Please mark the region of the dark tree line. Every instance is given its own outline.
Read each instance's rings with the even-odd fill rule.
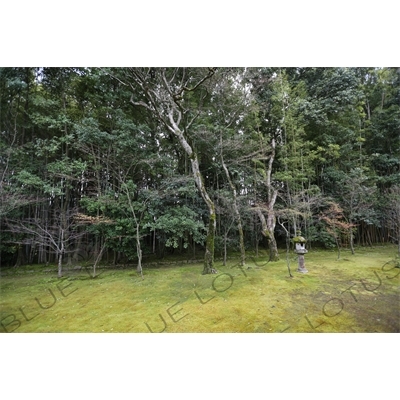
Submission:
[[[161,258],[172,252],[187,254],[188,258],[204,257],[204,273],[214,273],[214,254],[226,258],[227,250],[240,252],[242,266],[246,261],[246,251],[257,252],[260,246],[269,248],[270,260],[279,259],[279,246],[300,230],[312,246],[349,247],[354,253],[356,246],[390,242],[399,244],[400,220],[400,69],[394,68],[25,68],[0,68],[0,242],[1,266],[16,266],[29,263],[57,263],[60,277],[64,266],[90,261],[96,266],[101,260],[110,264],[135,263],[140,273],[146,256],[154,254]]]

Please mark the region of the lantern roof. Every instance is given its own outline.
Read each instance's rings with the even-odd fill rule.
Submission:
[[[302,236],[301,235],[301,231],[298,231],[298,235],[297,236],[293,238],[293,242],[296,243],[305,243],[308,241]]]

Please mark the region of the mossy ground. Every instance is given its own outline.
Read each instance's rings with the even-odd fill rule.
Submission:
[[[307,274],[298,273],[296,257],[292,254],[290,258],[293,278],[289,277],[284,252],[278,262],[267,262],[267,252],[260,254],[257,259],[248,254],[246,268],[239,269],[239,257],[224,267],[221,262],[216,262],[217,275],[202,275],[202,264],[178,264],[171,266],[144,268],[144,281],[136,273],[134,268],[121,270],[101,269],[98,277],[92,280],[85,271],[68,271],[63,279],[44,272],[42,267],[30,267],[1,277],[0,298],[0,332],[211,332],[267,332],[400,332],[399,289],[400,269],[390,262],[396,258],[396,248],[391,246],[357,249],[355,255],[343,250],[339,261],[334,251],[310,251],[306,255]],[[36,274],[25,272],[36,269]]]

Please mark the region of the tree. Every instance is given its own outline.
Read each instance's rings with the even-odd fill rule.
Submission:
[[[366,221],[371,224],[377,221],[377,217],[374,208],[376,191],[376,187],[368,183],[368,179],[361,168],[355,168],[347,174],[346,178],[342,183],[341,198],[341,202],[346,213],[348,222],[350,227],[349,233],[350,239],[350,246],[352,254],[354,254],[354,226],[361,221]]]
[[[240,263],[245,264],[246,251],[252,246],[257,249],[262,234],[267,238],[271,261],[278,258],[278,244],[301,228],[310,245],[314,243],[331,247],[348,243],[353,252],[355,243],[397,242],[397,226],[394,201],[399,184],[400,74],[397,68],[130,68],[0,68],[0,253],[2,265],[60,262],[60,250],[50,246],[51,238],[39,240],[39,229],[48,230],[53,238],[61,238],[68,250],[63,254],[62,263],[70,264],[92,259],[95,268],[104,259],[113,255],[113,263],[136,261],[140,272],[145,255],[152,252],[161,256],[172,251],[194,255],[199,244],[205,248],[203,273],[214,272],[214,251],[222,250],[226,259],[229,248],[240,249]],[[84,221],[76,226],[80,235],[75,236],[72,215],[86,215],[92,222]],[[346,232],[336,224],[335,219],[350,226]],[[25,233],[11,230],[10,226],[26,227]],[[329,202],[335,203],[342,211],[335,213]]]
[[[255,100],[258,107],[258,115],[256,120],[260,153],[253,157],[255,173],[258,181],[256,187],[261,185],[261,189],[255,196],[255,209],[262,225],[262,234],[267,238],[269,247],[269,261],[277,261],[279,256],[275,234],[276,218],[275,205],[278,195],[278,190],[282,183],[275,180],[273,173],[276,166],[277,144],[282,129],[279,121],[273,120],[271,112],[272,106],[271,97],[273,92],[274,82],[277,76],[276,71],[267,69],[253,69],[250,77],[250,81]],[[261,199],[257,198],[261,195]],[[267,216],[265,219],[265,212]]]
[[[340,258],[340,244],[342,235],[348,235],[349,229],[353,229],[354,225],[347,222],[346,223],[343,211],[337,203],[331,201],[328,202],[329,208],[322,212],[320,219],[325,222],[327,231],[334,239],[337,247],[338,253],[338,261]]]
[[[192,246],[194,256],[196,244],[204,244],[206,229],[202,216],[208,212],[204,207],[202,198],[199,195],[193,178],[182,176],[171,176],[165,179],[160,184],[154,193],[148,207],[149,219],[145,226],[153,233],[153,253],[157,253],[162,258],[166,249],[170,249],[171,251],[187,249]],[[156,252],[156,238],[158,243]]]
[[[74,242],[86,232],[80,229],[81,223],[78,217],[78,210],[74,209],[68,209],[66,213],[61,208],[56,208],[50,220],[38,217],[34,218],[26,218],[20,221],[8,220],[8,229],[13,233],[22,236],[20,240],[13,242],[22,245],[36,245],[48,247],[53,251],[57,258],[58,273],[58,277],[62,278],[62,267],[64,256],[74,251]]]
[[[243,232],[242,221],[239,209],[237,195],[237,191],[233,183],[229,173],[228,168],[224,161],[223,156],[221,151],[221,161],[223,169],[225,173],[226,178],[232,191],[233,200],[232,204],[236,221],[237,223],[237,227],[239,235],[239,241],[240,245],[241,257],[240,265],[243,266],[245,265],[246,256],[245,253],[244,236]],[[225,246],[224,259],[226,261],[226,248]],[[226,234],[224,243],[226,244]]]
[[[232,197],[231,206],[227,207],[228,211],[233,208],[234,221],[236,221],[241,256],[240,265],[244,266],[246,262],[246,257],[243,224],[240,209],[238,192],[244,185],[244,180],[249,171],[246,165],[250,154],[256,151],[253,144],[251,143],[253,126],[248,126],[249,116],[254,110],[251,93],[246,82],[246,70],[233,69],[222,74],[217,87],[213,92],[212,110],[208,123],[210,126],[209,130],[219,134],[220,140],[219,146],[220,152],[220,163]],[[224,239],[224,263],[226,259],[226,249],[227,235],[232,225],[225,228]],[[234,174],[236,177],[236,182],[234,182]]]
[[[392,235],[392,240],[398,244],[398,253],[400,256],[400,186],[394,186],[390,188],[387,194],[387,198],[388,200],[386,208],[386,220],[389,228]]]
[[[144,69],[133,68],[126,70],[123,82],[132,89],[131,104],[143,107],[167,129],[177,140],[189,159],[191,164],[192,173],[198,189],[209,210],[209,222],[207,234],[203,274],[217,273],[214,267],[214,249],[216,220],[215,205],[208,193],[201,173],[198,155],[191,145],[190,130],[193,130],[193,125],[202,111],[201,107],[205,98],[208,94],[206,90],[201,91],[205,82],[211,79],[215,72],[214,68],[194,70],[182,68],[173,69],[165,68],[156,69],[152,68]]]
[[[276,215],[274,207],[278,196],[278,191],[271,180],[273,163],[275,159],[275,153],[276,143],[273,137],[270,144],[270,153],[268,157],[268,162],[267,166],[263,165],[262,174],[264,178],[263,182],[266,190],[266,198],[264,202],[256,204],[256,210],[261,222],[262,228],[262,234],[267,238],[269,246],[269,261],[275,261],[279,260],[277,245],[275,237]],[[263,212],[267,212],[267,218],[265,218]]]
[[[31,161],[27,151],[24,147],[27,140],[26,133],[30,127],[28,112],[31,105],[31,101],[34,76],[33,68],[0,68],[0,229],[0,261],[6,257],[10,259],[12,254],[18,254],[15,264],[17,267],[22,261],[23,255],[22,246],[16,246],[13,242],[16,236],[6,231],[5,217],[12,218],[19,214],[20,208],[33,206],[36,202],[36,192],[28,192],[13,184],[15,175],[26,161]]]

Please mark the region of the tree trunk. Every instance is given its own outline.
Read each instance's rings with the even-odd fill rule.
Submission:
[[[101,261],[103,253],[105,249],[106,245],[106,240],[104,240],[104,242],[100,251],[96,258],[96,259],[93,266],[93,278],[97,277],[96,276],[96,270],[97,264]]]
[[[276,240],[274,234],[275,227],[276,223],[276,219],[275,214],[273,210],[269,210],[267,220],[268,239],[269,241],[269,261],[278,261],[279,259],[279,254],[278,252]]]
[[[14,268],[17,268],[23,264],[24,264],[24,260],[23,245],[20,244],[19,246],[18,244],[17,259],[14,265]]]
[[[245,258],[246,260],[244,241],[244,237],[241,218],[238,205],[237,204],[237,192],[235,187],[230,177],[229,172],[225,164],[222,155],[222,151],[221,154],[221,159],[223,168],[229,184],[231,188],[233,196],[233,203],[234,213],[236,218],[240,244],[241,258],[241,266],[245,266]]]
[[[137,272],[141,274],[142,279],[143,279],[142,264],[142,252],[140,242],[139,230],[139,226],[137,226],[136,244],[137,250],[138,261],[137,268]]]
[[[269,249],[270,253],[269,257],[269,261],[279,261],[279,256],[277,246],[275,238],[274,233],[276,222],[276,218],[274,208],[278,193],[276,189],[272,185],[271,177],[272,173],[272,168],[275,157],[275,153],[276,143],[274,138],[272,138],[271,143],[271,154],[269,159],[268,166],[266,177],[266,183],[268,194],[267,210],[268,212],[267,222],[267,226],[269,245]]]
[[[277,244],[273,233],[274,232],[270,233],[269,246],[269,261],[278,261],[279,259],[279,255],[277,247]]]
[[[174,119],[172,109],[169,114],[169,119],[171,123],[170,129],[178,139],[182,147],[188,156],[191,162],[191,166],[196,185],[200,193],[208,208],[209,214],[209,223],[206,241],[205,257],[204,262],[204,266],[202,274],[205,274],[218,273],[214,268],[214,248],[216,224],[216,215],[214,202],[209,196],[205,187],[200,170],[198,158],[196,152],[194,152],[192,148],[184,136],[183,132],[179,129],[178,125]]]
[[[185,112],[180,106],[180,102],[184,93],[194,91],[208,79],[214,75],[215,69],[209,68],[208,73],[200,79],[190,88],[186,87],[183,81],[174,80],[175,76],[171,80],[166,77],[165,70],[160,71],[158,86],[154,81],[155,77],[152,78],[153,82],[149,83],[147,72],[143,73],[134,69],[130,69],[131,78],[145,91],[148,103],[141,101],[135,102],[132,94],[131,101],[132,104],[142,106],[148,109],[156,119],[163,123],[172,134],[176,136],[181,146],[190,160],[193,174],[197,187],[208,208],[209,214],[209,223],[207,235],[203,274],[215,273],[217,272],[214,268],[214,247],[216,224],[216,216],[214,203],[207,193],[200,171],[197,155],[192,148],[186,139],[184,134],[196,118],[193,118],[191,122],[184,122]],[[136,91],[132,84],[128,83],[131,88]]]
[[[204,262],[203,275],[217,273],[217,272],[214,268],[214,255],[215,239],[216,217],[215,208],[213,203],[212,206],[209,206],[209,223],[207,236],[206,241],[205,257]]]
[[[257,207],[257,213],[259,217],[262,227],[262,232],[263,236],[267,238],[268,242],[269,252],[269,261],[279,261],[279,255],[276,241],[274,236],[274,232],[276,223],[276,218],[274,212],[269,211],[267,219],[265,217],[261,209]]]
[[[266,237],[268,241],[269,251],[269,261],[279,261],[279,255],[275,238],[274,233],[276,222],[276,218],[274,208],[278,193],[276,189],[272,185],[271,174],[272,176],[272,168],[275,157],[275,153],[276,143],[274,138],[272,138],[271,143],[271,152],[268,163],[268,166],[266,170],[266,174],[265,185],[267,189],[267,201],[264,208],[267,212],[267,218],[266,220],[261,208],[257,207],[257,213],[260,219],[262,226],[262,234]]]
[[[197,156],[195,153],[192,153],[191,162],[192,160],[192,169],[195,179],[197,186],[202,196],[208,207],[209,213],[209,222],[206,240],[206,244],[204,264],[204,268],[202,274],[207,274],[218,273],[214,268],[214,255],[215,241],[216,219],[216,215],[214,202],[212,200],[209,196],[204,185],[200,172]]]
[[[76,242],[74,253],[73,251],[72,262],[76,265],[79,261],[79,254],[81,250],[82,237],[80,236],[78,239],[77,244]]]
[[[285,231],[286,235],[286,259],[288,271],[291,278],[293,277],[291,273],[290,266],[290,258],[289,254],[290,250],[290,234],[288,228],[287,230],[283,223],[280,222],[278,218],[279,225],[280,224]]]
[[[137,272],[141,274],[142,279],[143,279],[142,266],[142,262],[141,264],[142,258],[142,253],[140,239],[140,221],[136,215],[132,202],[129,191],[129,188],[126,188],[126,193],[128,198],[129,204],[136,227],[136,243],[137,255],[138,259]]]
[[[354,248],[354,239],[353,228],[351,225],[350,230],[350,246],[352,255],[356,254],[355,253]],[[352,221],[350,219],[350,225]]]
[[[338,256],[337,258],[339,261],[340,257],[340,247],[339,240],[337,236],[335,236],[336,246],[337,244]]]
[[[398,230],[398,254],[400,257],[400,227]]]
[[[58,278],[61,278],[62,276],[62,255],[61,251],[58,255]]]
[[[64,250],[64,229],[61,229],[60,241],[61,245],[58,252],[58,278],[61,278],[62,276],[62,262]]]
[[[223,262],[223,266],[226,266],[227,256],[227,236],[228,234],[225,230],[224,237],[224,245]]]

